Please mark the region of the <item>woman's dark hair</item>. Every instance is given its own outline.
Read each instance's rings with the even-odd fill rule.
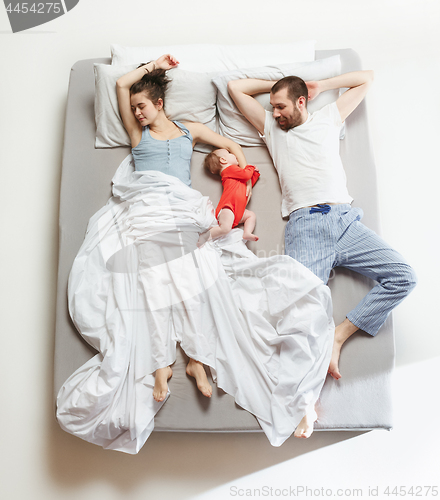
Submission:
[[[156,105],[160,98],[165,106],[165,95],[167,87],[170,82],[166,75],[166,70],[162,69],[155,69],[144,75],[141,80],[133,84],[130,89],[130,95],[139,94],[137,93],[145,92],[150,100]]]

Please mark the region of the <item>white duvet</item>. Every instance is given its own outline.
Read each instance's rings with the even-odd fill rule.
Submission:
[[[137,453],[153,430],[155,415],[164,403],[153,400],[154,370],[174,363],[178,341],[187,355],[208,365],[218,386],[234,397],[237,404],[255,415],[272,445],[279,446],[291,435],[305,413],[315,405],[326,376],[332,348],[334,327],[329,289],[305,267],[286,255],[259,259],[245,246],[240,229],[235,229],[227,236],[197,247],[198,236],[215,223],[214,208],[209,200],[174,177],[155,171],[135,172],[130,154],[121,164],[113,179],[113,198],[90,219],[85,240],[74,262],[69,279],[68,292],[70,314],[80,334],[99,352],[65,381],[57,397],[57,418],[63,429],[81,438],[109,449]]]

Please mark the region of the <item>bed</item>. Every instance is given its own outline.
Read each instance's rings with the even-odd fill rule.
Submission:
[[[80,60],[72,67],[68,92],[62,167],[59,232],[59,255],[55,343],[54,391],[55,397],[63,383],[75,370],[96,353],[79,335],[69,315],[66,295],[68,276],[75,257],[82,243],[89,218],[106,203],[111,194],[111,180],[119,164],[131,152],[128,147],[97,148],[94,108],[94,64],[110,65],[111,59]],[[375,339],[362,332],[349,339],[343,347],[340,368],[343,377],[339,382],[327,377],[318,405],[319,419],[315,426],[316,430],[352,430],[392,429],[392,412],[390,382],[394,361],[394,337],[392,320],[390,316]],[[235,404],[233,398],[214,386],[212,398],[208,400],[199,394],[192,380],[185,374],[186,356],[179,348],[169,385],[172,395],[155,417],[155,431],[204,432],[257,432],[261,430],[255,418]],[[341,137],[340,149],[348,180],[348,188],[355,205],[364,209],[363,223],[380,233],[374,158],[368,127],[366,105],[364,101],[347,120],[345,130]],[[248,163],[258,165],[262,176],[254,190],[249,208],[257,213],[256,233],[260,238],[258,242],[249,242],[248,246],[258,257],[283,253],[284,221],[280,212],[280,190],[276,173],[264,144],[243,145]],[[329,282],[332,295],[336,325],[344,319],[346,314],[372,287],[372,281],[343,269],[336,269]],[[221,183],[201,168],[206,151],[202,147],[193,154],[191,166],[192,187],[209,196],[215,206],[221,196]],[[340,56],[341,72],[361,69],[360,57],[351,49],[316,51],[315,60]],[[214,126],[218,127],[218,114]]]

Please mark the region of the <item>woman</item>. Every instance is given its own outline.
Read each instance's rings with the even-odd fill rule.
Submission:
[[[225,237],[200,245],[199,237],[216,223],[214,209],[208,198],[190,188],[190,163],[193,144],[199,141],[233,153],[242,167],[246,162],[240,147],[198,123],[169,121],[164,112],[166,71],[179,64],[171,55],[165,55],[123,76],[117,83],[120,112],[132,143],[132,154],[123,161],[113,179],[113,198],[90,219],[85,240],[75,260],[69,279],[69,307],[72,318],[83,337],[99,352],[69,378],[59,392],[57,418],[66,431],[104,447],[137,454],[154,427],[154,418],[169,394],[168,384],[178,342],[189,358],[187,373],[194,378],[200,391],[209,398],[212,393],[203,365],[208,365],[218,386],[233,396],[238,405],[254,414],[272,445],[279,446],[295,431],[296,437],[309,437],[316,417],[314,407],[326,375],[331,352],[334,328],[330,295],[327,287],[313,274],[288,256],[278,255],[259,260],[243,243],[241,229],[234,229]]]
[[[247,165],[240,146],[232,141],[217,134],[203,124],[187,122],[181,124],[168,119],[164,111],[165,95],[168,81],[164,72],[177,66],[178,62],[171,54],[165,54],[155,61],[152,61],[125,75],[117,81],[117,91],[120,114],[125,128],[129,134],[136,170],[159,170],[175,176],[190,186],[190,160],[193,146],[198,142],[212,145],[235,154],[242,169]],[[207,379],[205,371],[201,363],[190,358],[186,373],[196,379],[197,385],[202,394],[208,397],[212,396],[212,389]],[[157,401],[164,401],[168,390],[167,381],[172,375],[171,366],[156,369],[153,397]],[[170,145],[170,141],[181,142],[180,154],[171,157],[174,148]]]

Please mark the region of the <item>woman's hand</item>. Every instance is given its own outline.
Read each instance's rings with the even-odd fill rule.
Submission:
[[[312,100],[316,98],[320,93],[319,82],[317,81],[307,81],[309,82],[305,82],[308,89],[308,100]]]
[[[175,57],[170,54],[165,54],[160,57],[154,62],[155,66],[155,69],[163,69],[167,70],[171,69],[175,67],[179,64],[179,62]]]

